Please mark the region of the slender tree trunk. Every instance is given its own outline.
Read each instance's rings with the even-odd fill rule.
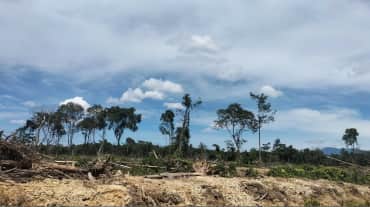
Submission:
[[[92,134],[93,138],[93,142],[95,145],[95,137],[96,131],[97,130],[93,129],[93,136]]]
[[[258,130],[259,136],[258,134],[259,138],[259,162],[262,163],[261,148],[261,127],[259,127]]]

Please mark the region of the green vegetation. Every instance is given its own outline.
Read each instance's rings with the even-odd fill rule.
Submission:
[[[215,122],[216,127],[219,128],[226,129],[230,135],[232,139],[232,145],[236,147],[237,154],[239,159],[240,155],[240,151],[241,147],[246,141],[242,136],[245,131],[249,129],[254,132],[256,128],[256,120],[253,113],[247,110],[244,110],[240,104],[235,103],[230,105],[225,109],[219,109],[217,112],[218,118]]]
[[[321,206],[320,202],[312,198],[308,199],[304,201],[304,206],[307,207],[317,207]]]
[[[264,125],[270,122],[274,121],[274,116],[276,112],[276,110],[272,110],[271,105],[267,100],[268,98],[269,97],[262,93],[260,94],[255,94],[251,92],[250,95],[251,98],[256,101],[257,106],[258,110],[257,117],[257,125],[256,127],[258,132],[259,154],[259,160],[260,164],[262,162],[261,145],[261,130]]]
[[[320,166],[304,165],[300,166],[290,165],[285,165],[271,168],[269,175],[277,177],[287,177],[285,178],[294,177],[300,177],[312,179],[325,179],[335,181],[349,182],[359,184],[370,184],[370,174],[366,171],[354,168],[344,168],[336,167]]]
[[[55,156],[59,159],[70,159],[77,160],[79,165],[85,165],[98,155],[107,154],[117,162],[134,162],[140,166],[131,168],[129,173],[138,175],[154,173],[165,171],[179,171],[188,172],[192,170],[192,164],[194,160],[209,160],[216,164],[213,174],[228,177],[237,175],[236,167],[251,167],[246,171],[245,176],[255,177],[259,174],[253,167],[264,163],[266,167],[274,166],[269,175],[284,177],[303,177],[313,179],[325,179],[363,184],[370,184],[369,174],[357,169],[350,169],[338,167],[343,164],[337,160],[349,162],[356,166],[369,166],[370,160],[370,152],[360,151],[355,151],[359,134],[355,128],[348,128],[342,138],[346,145],[351,147],[352,151],[344,150],[338,155],[332,155],[333,159],[329,159],[320,149],[308,149],[298,150],[291,145],[283,144],[279,138],[272,143],[269,142],[261,145],[261,130],[263,126],[273,121],[276,111],[272,109],[267,97],[263,94],[256,94],[250,93],[250,97],[256,102],[257,107],[256,114],[238,103],[234,103],[223,109],[217,110],[217,118],[215,122],[215,127],[227,130],[232,138],[226,141],[226,146],[223,148],[216,144],[212,144],[212,149],[208,148],[206,144],[201,143],[195,148],[190,142],[191,135],[190,122],[192,112],[202,103],[200,99],[194,101],[188,93],[182,97],[181,109],[175,112],[167,110],[160,115],[159,124],[159,131],[168,138],[168,145],[164,146],[155,145],[150,142],[139,140],[129,137],[122,141],[126,130],[137,131],[142,120],[141,116],[134,107],[126,108],[118,106],[104,107],[100,105],[94,105],[87,109],[75,103],[67,103],[60,106],[54,111],[43,111],[35,112],[25,125],[16,130],[12,135],[6,136],[0,130],[0,139],[21,142],[32,147],[42,153]],[[259,144],[257,149],[253,148],[248,151],[242,151],[242,146],[246,141],[245,132],[258,133]],[[116,144],[109,143],[105,135],[110,129],[116,140]],[[76,144],[74,138],[78,132],[84,138],[82,143]]]

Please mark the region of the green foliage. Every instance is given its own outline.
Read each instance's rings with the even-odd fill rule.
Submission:
[[[370,200],[367,200],[364,202],[355,201],[351,200],[352,201],[348,201],[342,202],[344,203],[340,206],[353,207],[361,207],[370,206]]]
[[[252,167],[250,167],[246,170],[245,175],[247,177],[254,177],[254,178],[258,176],[259,175],[257,170]]]
[[[307,207],[317,207],[321,206],[320,202],[319,201],[314,199],[315,198],[308,198],[310,199],[306,199],[304,202],[304,206]]]
[[[343,135],[342,140],[345,142],[346,146],[352,146],[352,152],[354,152],[355,145],[357,144],[357,137],[359,136],[359,132],[358,134],[357,129],[353,128],[350,128],[345,130],[345,134]]]
[[[293,166],[290,165],[286,166],[273,167],[269,172],[269,176],[282,177],[302,177],[312,179],[325,179],[335,181],[349,182],[359,184],[370,184],[370,175],[365,172],[358,169],[352,169],[335,167],[317,166],[306,165],[300,166]]]
[[[253,113],[247,110],[243,109],[241,105],[236,103],[230,105],[225,109],[219,109],[217,112],[217,120],[215,120],[215,124],[217,128],[226,129],[230,135],[238,153],[240,153],[240,148],[246,141],[242,136],[245,131],[250,130],[254,132],[256,128],[256,121],[255,117]]]
[[[107,109],[108,128],[113,130],[115,136],[117,141],[117,145],[120,145],[120,141],[125,129],[128,129],[135,132],[138,128],[138,124],[140,123],[142,118],[141,114],[137,114],[135,113],[136,109],[132,107],[130,108],[122,108],[118,106],[114,106]]]
[[[163,113],[162,114],[160,120],[161,122],[159,128],[160,132],[164,135],[167,135],[169,138],[169,143],[171,143],[174,136],[175,125],[174,122],[175,115],[173,111],[171,110],[167,110]]]
[[[213,166],[212,172],[213,170],[212,174],[216,175],[220,175],[222,177],[233,177],[237,175],[236,166],[236,165],[232,163],[228,164],[227,164],[223,162],[218,162],[214,168]]]
[[[174,141],[173,145],[175,146],[176,150],[176,154],[181,157],[184,157],[189,154],[189,144],[191,135],[190,134],[190,113],[203,102],[200,99],[196,101],[193,101],[189,94],[185,94],[182,101],[182,105],[184,109],[179,111],[183,113],[182,124],[182,125],[176,129],[176,136],[174,137]]]
[[[256,101],[258,111],[257,116],[257,123],[256,128],[258,132],[259,146],[259,160],[261,163],[262,159],[261,140],[261,130],[263,126],[264,125],[275,120],[274,117],[276,113],[276,110],[271,109],[271,105],[268,101],[268,96],[262,93],[260,94],[255,94],[251,92],[250,97],[255,101]]]

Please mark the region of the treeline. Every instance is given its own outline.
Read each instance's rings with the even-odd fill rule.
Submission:
[[[158,160],[168,160],[178,157],[172,152],[176,149],[174,145],[163,146],[155,145],[151,142],[139,140],[137,141],[131,138],[127,138],[123,144],[117,145],[111,143],[106,140],[97,143],[73,145],[72,147],[74,156],[96,156],[97,152],[100,152],[113,155],[117,157],[139,159]],[[295,148],[291,145],[287,145],[276,139],[271,147],[263,147],[262,153],[262,159],[264,163],[271,164],[281,164],[285,163],[336,166],[341,165],[341,163],[329,158],[319,149],[307,149],[300,150]],[[238,154],[235,148],[222,148],[216,144],[209,146],[201,143],[197,146],[189,145],[188,150],[187,158],[192,160],[203,159],[220,162],[237,162],[242,165],[252,165],[259,162],[259,151],[254,148],[248,151],[244,151]],[[331,155],[332,157],[359,165],[365,166],[369,166],[370,160],[370,151],[364,151],[353,154],[352,152],[343,149],[340,154]],[[40,145],[39,150],[43,153],[53,155],[69,155],[71,151],[70,146],[54,145],[52,146]]]
[[[267,124],[275,120],[275,111],[270,104],[267,95],[250,93],[250,97],[255,103],[255,110],[244,109],[240,103],[233,103],[225,108],[217,110],[217,118],[214,122],[215,128],[227,130],[231,138],[226,141],[226,147],[222,149],[214,143],[210,149],[203,143],[195,147],[190,144],[191,133],[190,129],[191,113],[203,102],[199,99],[193,100],[188,93],[182,97],[181,107],[178,111],[167,110],[160,115],[159,131],[168,137],[169,145],[162,147],[156,146],[149,142],[137,141],[131,138],[127,139],[123,147],[121,140],[126,130],[137,131],[143,116],[132,107],[126,108],[118,106],[104,107],[100,105],[93,105],[85,110],[81,105],[71,102],[61,105],[54,111],[45,111],[35,112],[29,120],[6,139],[15,139],[47,153],[65,154],[77,153],[96,154],[100,146],[104,145],[106,153],[113,153],[126,156],[145,157],[154,151],[165,157],[171,156],[187,158],[194,158],[205,155],[208,159],[215,160],[233,161],[237,160],[244,163],[263,162],[282,162],[301,163],[324,164],[328,162],[321,150],[298,150],[290,146],[283,144],[277,138],[271,147],[271,143],[261,144],[261,129]],[[368,158],[363,158],[363,153],[354,153],[359,134],[355,128],[348,128],[342,138],[347,146],[351,146],[352,152],[343,151],[341,159],[362,164],[368,164]],[[246,142],[245,135],[246,131],[252,134],[258,133],[258,148],[248,151],[241,151],[242,145]],[[107,131],[114,135],[117,145],[113,145],[107,141]],[[83,137],[83,144],[75,145],[75,138],[78,133]],[[0,138],[6,136],[0,131]]]
[[[59,106],[55,111],[45,111],[35,112],[31,118],[26,121],[25,125],[17,129],[14,133],[7,137],[29,145],[37,149],[41,147],[53,148],[58,147],[63,150],[65,142],[71,153],[75,142],[76,134],[80,133],[83,138],[83,145],[85,146],[101,142],[107,142],[107,132],[111,131],[114,135],[117,147],[121,145],[121,140],[126,130],[137,131],[140,123],[142,119],[142,115],[136,112],[134,107],[126,108],[118,106],[114,106],[106,108],[100,105],[94,105],[85,110],[81,105],[71,102]],[[190,141],[190,115],[193,110],[202,103],[200,99],[193,101],[189,94],[184,94],[182,102],[182,110],[178,110],[176,114],[180,116],[181,122],[180,126],[175,128],[175,112],[168,110],[161,115],[159,130],[169,137],[172,153],[185,158],[189,153]]]

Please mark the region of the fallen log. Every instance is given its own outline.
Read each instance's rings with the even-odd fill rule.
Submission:
[[[197,176],[201,176],[204,174],[198,173],[160,173],[162,174],[154,175],[150,175],[144,176],[144,178],[153,179],[166,179],[164,178],[171,179],[175,179],[191,177]]]
[[[63,172],[74,173],[87,173],[88,171],[88,170],[75,167],[71,166],[62,165],[50,163],[49,163],[43,167],[46,167],[44,168],[59,170]]]

